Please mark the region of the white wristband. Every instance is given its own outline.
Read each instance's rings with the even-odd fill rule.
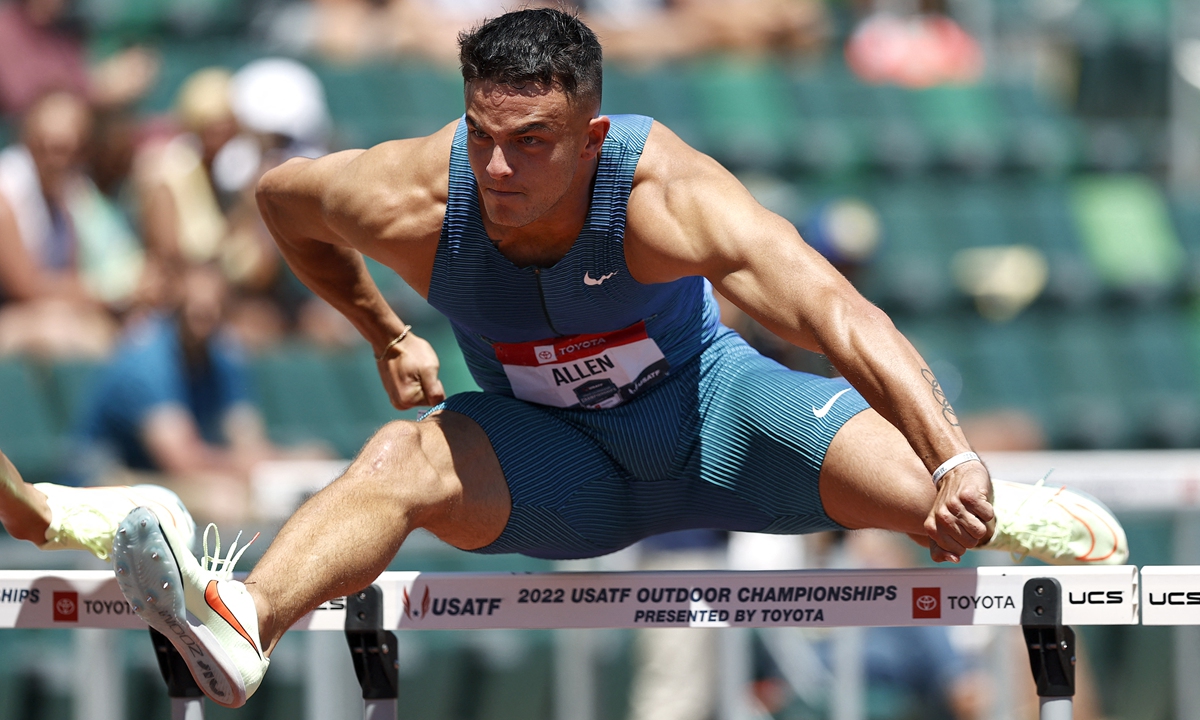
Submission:
[[[936,488],[941,479],[949,472],[953,469],[965,463],[973,461],[977,461],[981,462],[979,456],[973,452],[963,452],[950,458],[943,463],[933,472],[932,481]]]

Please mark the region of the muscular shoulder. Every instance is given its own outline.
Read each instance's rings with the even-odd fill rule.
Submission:
[[[723,253],[722,242],[735,222],[762,210],[736,178],[713,159],[693,148],[663,125],[654,122],[636,171],[628,207],[626,234],[626,256],[633,273],[641,282],[664,282],[686,274],[696,274],[717,255]]]
[[[364,151],[346,162],[332,178],[322,198],[322,210],[330,224],[343,235],[352,234],[369,239],[392,240],[421,240],[440,231],[447,201],[450,148],[457,120],[436,133],[424,137],[386,142]]]
[[[689,145],[667,127],[655,120],[649,133],[634,176],[634,187],[644,186],[644,190],[652,187],[658,190],[665,190],[667,185],[674,181],[688,178],[697,172],[709,172],[720,169],[720,165],[710,158]]]

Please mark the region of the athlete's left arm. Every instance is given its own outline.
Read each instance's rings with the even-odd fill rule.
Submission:
[[[704,275],[726,297],[780,337],[799,346],[822,353],[882,416],[899,429],[930,472],[949,458],[971,448],[921,356],[883,312],[861,296],[833,266],[803,241],[793,224],[763,208],[731,174],[714,161],[686,145],[663,126],[655,124],[641,160],[629,204],[625,252],[631,272],[640,282],[663,282],[689,275]],[[962,464],[943,479],[937,501],[926,524],[927,532],[947,556],[938,559],[955,559],[982,538],[992,517],[987,472],[980,463]]]

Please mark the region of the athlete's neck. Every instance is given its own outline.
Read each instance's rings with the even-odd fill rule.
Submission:
[[[518,267],[551,267],[567,254],[583,229],[590,206],[599,160],[598,156],[587,161],[574,178],[569,189],[547,212],[531,223],[518,227],[501,226],[491,221],[484,206],[480,203],[482,221],[489,238],[501,253]]]

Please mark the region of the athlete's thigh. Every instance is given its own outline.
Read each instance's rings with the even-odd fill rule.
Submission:
[[[779,533],[803,533],[840,528],[839,523],[825,512],[819,487],[820,474],[829,445],[842,427],[868,406],[846,381],[793,371],[757,353],[736,336],[726,336],[707,350],[701,383],[701,425],[698,437],[699,476],[707,483],[733,489],[740,500],[755,505],[768,519],[757,531]]]
[[[502,532],[489,545],[473,548],[485,553],[517,553],[553,559],[591,557],[612,552],[640,538],[635,536],[636,528],[632,527],[627,476],[598,442],[548,408],[491,393],[468,392],[447,399],[446,408],[471,419],[485,434],[499,466],[510,502],[510,512]]]
[[[485,432],[473,419],[456,412],[440,410],[427,416],[417,424],[421,453],[427,460],[435,475],[440,500],[435,511],[429,514],[422,526],[449,544],[464,550],[473,550],[492,543],[503,531],[511,511],[511,499],[501,466]]]
[[[820,494],[827,513],[841,525],[852,529],[877,528],[924,536],[923,524],[934,502],[935,490],[928,472],[901,433],[873,409],[866,409],[845,423],[830,443],[820,474]]]

